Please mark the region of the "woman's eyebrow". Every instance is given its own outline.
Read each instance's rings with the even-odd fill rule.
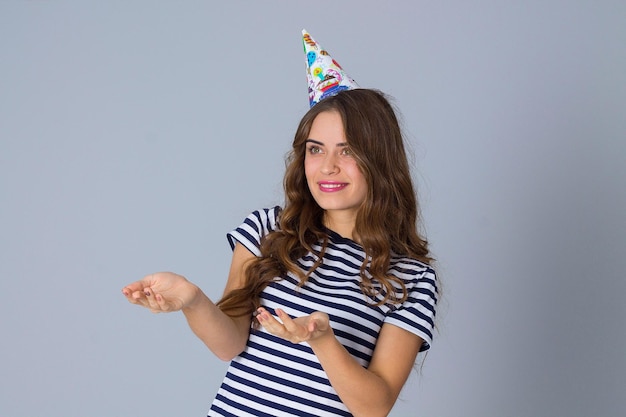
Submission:
[[[308,139],[304,142],[307,143],[313,143],[318,145],[325,146],[324,143],[313,139]],[[348,146],[348,143],[346,142],[336,143],[336,147],[344,147]]]

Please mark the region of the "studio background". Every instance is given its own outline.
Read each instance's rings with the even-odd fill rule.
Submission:
[[[421,370],[413,372],[391,415],[397,417],[488,417],[623,416],[626,412],[626,278],[626,3],[618,1],[366,1],[310,2],[110,1],[0,1],[0,415],[14,417],[205,416],[226,369],[190,332],[181,314],[155,315],[127,303],[120,291],[124,285],[154,271],[174,270],[200,285],[213,300],[221,297],[231,253],[224,235],[254,209],[282,203],[283,160],[299,120],[308,108],[301,30],[305,27],[363,87],[379,88],[395,98],[411,148],[425,226],[444,286],[436,340]]]

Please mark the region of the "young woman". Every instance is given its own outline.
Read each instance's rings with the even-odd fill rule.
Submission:
[[[191,328],[216,356],[232,362],[209,412],[209,416],[384,416],[389,413],[411,371],[418,353],[430,348],[438,291],[426,241],[418,234],[418,209],[399,124],[386,96],[376,90],[354,89],[340,92],[315,104],[299,123],[284,180],[285,206],[255,211],[228,238],[234,253],[223,299],[214,304],[196,285],[173,273],[155,273],[122,289],[129,301],[159,312],[182,310]]]

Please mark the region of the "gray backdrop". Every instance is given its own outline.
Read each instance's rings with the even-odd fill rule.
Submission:
[[[379,88],[395,97],[411,146],[426,228],[445,288],[438,335],[421,371],[414,371],[391,415],[444,417],[620,416],[626,414],[626,308],[624,303],[626,258],[626,4],[622,1],[514,1],[298,2],[12,1],[0,1],[0,415],[13,417],[48,416],[205,416],[227,366],[212,356],[188,329],[181,314],[155,315],[127,303],[120,293],[122,286],[156,270],[174,270],[197,282],[214,300],[221,295],[231,254],[224,235],[254,209],[281,203],[283,160],[298,121],[308,107],[300,29],[306,28],[362,86]]]

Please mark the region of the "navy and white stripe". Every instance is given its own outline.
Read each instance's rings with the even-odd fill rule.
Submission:
[[[388,323],[397,326],[417,335],[424,340],[422,350],[430,349],[437,297],[435,273],[429,266],[416,260],[400,256],[392,257],[389,274],[400,278],[408,290],[408,299],[400,305],[388,304],[374,306],[375,301],[364,295],[359,285],[360,280],[359,271],[365,255],[361,246],[329,230],[329,240],[322,264],[311,274],[304,287],[298,287],[298,278],[289,274],[270,284],[262,293],[261,304],[271,312],[280,307],[292,317],[307,315],[315,311],[322,311],[329,314],[331,325],[338,339],[362,366],[368,367],[382,325]],[[272,335],[261,329],[251,332],[245,351],[233,360],[209,412],[209,416],[351,416],[337,395],[313,352],[306,342],[295,344]],[[276,228],[276,217],[280,208],[257,210],[247,217],[242,225],[227,235],[231,248],[238,242],[258,257],[261,238]],[[308,254],[297,261],[305,271],[315,262],[315,256]]]

